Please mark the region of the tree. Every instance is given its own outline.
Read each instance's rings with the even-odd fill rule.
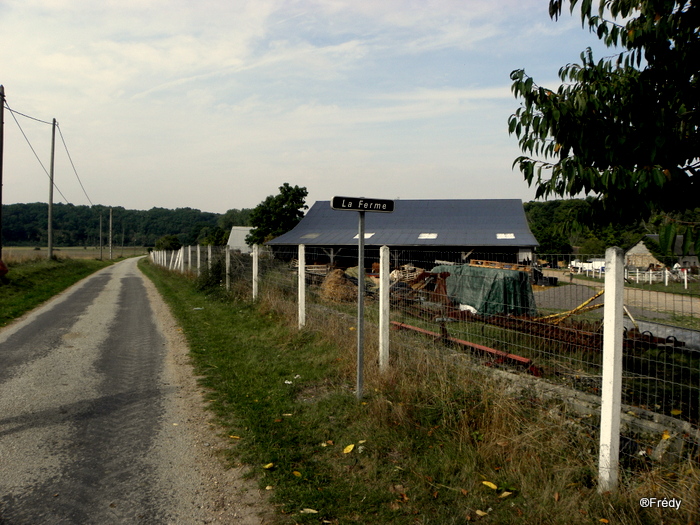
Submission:
[[[157,240],[155,244],[156,250],[179,250],[182,246],[181,242],[176,235],[165,235]]]
[[[649,217],[653,212],[673,214],[697,207],[700,163],[700,32],[700,5],[690,0],[597,0],[597,14],[593,9],[593,0],[580,0],[581,21],[606,45],[620,49],[618,55],[595,61],[590,48],[581,54],[581,64],[567,64],[558,71],[562,84],[554,90],[539,86],[522,69],[511,72],[512,92],[523,99],[521,106],[509,120],[509,133],[517,136],[523,155],[514,160],[529,185],[536,185],[536,197],[590,195],[596,196],[594,211],[599,217],[637,219]],[[558,19],[566,1],[574,11],[578,0],[549,0],[549,13],[554,20]],[[696,251],[700,246],[700,232],[696,232]]]
[[[253,209],[250,215],[250,225],[255,227],[246,238],[247,245],[261,244],[291,230],[304,216],[304,210],[308,209],[305,203],[305,198],[308,193],[306,188],[297,186],[291,187],[287,182],[279,187],[280,193],[274,196],[270,195],[266,199]]]

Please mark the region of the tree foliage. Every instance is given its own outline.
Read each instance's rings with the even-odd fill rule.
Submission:
[[[598,0],[596,10],[592,0],[549,0],[550,16],[556,20],[567,2],[572,10],[579,4],[582,23],[610,48],[617,48],[615,56],[595,60],[589,48],[581,54],[581,63],[568,64],[559,70],[560,86],[550,89],[540,86],[521,69],[511,72],[512,91],[523,103],[509,120],[509,132],[517,136],[523,155],[515,160],[526,181],[535,186],[537,197],[591,195],[597,197],[593,207],[599,217],[638,219],[662,212],[672,214],[695,208],[698,201],[700,143],[698,106],[700,101],[700,5],[689,0]]]
[[[269,196],[250,213],[250,225],[255,227],[246,238],[247,245],[261,244],[293,229],[304,216],[304,210],[309,209],[304,200],[308,194],[306,187],[292,186],[285,182],[279,189],[279,194]]]
[[[155,207],[149,210],[129,210],[122,207],[113,207],[113,238],[115,243],[142,246],[154,246],[157,240],[166,235],[175,235],[183,245],[195,245],[198,241],[209,244],[225,244],[232,225],[246,225],[251,209],[231,209],[222,215],[189,208],[168,209]],[[100,205],[90,206],[80,206],[56,203],[53,210],[54,246],[98,246],[100,237],[100,217],[102,217],[102,242],[107,243],[109,207]],[[28,203],[3,205],[2,239],[5,246],[20,245],[28,246],[45,245],[47,241],[47,223],[48,207],[46,203]]]

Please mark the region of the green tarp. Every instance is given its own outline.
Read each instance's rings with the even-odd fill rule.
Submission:
[[[480,315],[536,315],[536,307],[528,272],[487,268],[465,265],[441,265],[431,269],[432,273],[447,272],[451,274],[446,281],[448,297],[461,305],[472,307]]]

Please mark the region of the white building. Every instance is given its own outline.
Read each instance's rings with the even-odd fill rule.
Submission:
[[[248,226],[232,226],[227,245],[233,250],[238,250],[242,253],[252,253],[252,248],[246,244],[245,239],[253,229]]]

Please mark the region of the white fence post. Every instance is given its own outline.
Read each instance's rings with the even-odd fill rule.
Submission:
[[[382,246],[380,249],[380,264],[379,277],[380,281],[379,304],[379,367],[381,372],[385,372],[388,368],[389,360],[389,344],[390,296],[389,292],[390,284],[389,278],[390,260],[390,250],[388,246]]]
[[[191,246],[192,245],[188,245],[187,248],[187,271],[190,272],[191,272],[192,261]]]
[[[210,244],[208,245],[207,246],[207,267],[209,271],[211,271],[212,265],[212,245]]]
[[[601,403],[601,426],[599,458],[599,479],[598,492],[602,493],[616,490],[618,482],[621,403],[623,356],[622,348],[623,338],[624,254],[621,248],[615,247],[606,249],[605,300],[604,304],[602,392]]]
[[[228,245],[224,245],[225,253],[225,270],[226,274],[225,279],[225,286],[227,291],[231,290],[230,289],[230,280],[231,258],[231,253]]]
[[[259,271],[259,253],[260,245],[256,244],[252,248],[253,265],[252,286],[253,300],[257,299],[258,295]]]
[[[300,329],[304,327],[306,323],[305,301],[306,297],[305,265],[305,245],[301,243],[298,247],[298,325]]]
[[[179,251],[180,263],[180,265],[179,269],[181,273],[184,273],[185,269],[185,248],[183,245]]]
[[[199,277],[201,274],[201,247],[198,243],[197,246],[197,276]]]

